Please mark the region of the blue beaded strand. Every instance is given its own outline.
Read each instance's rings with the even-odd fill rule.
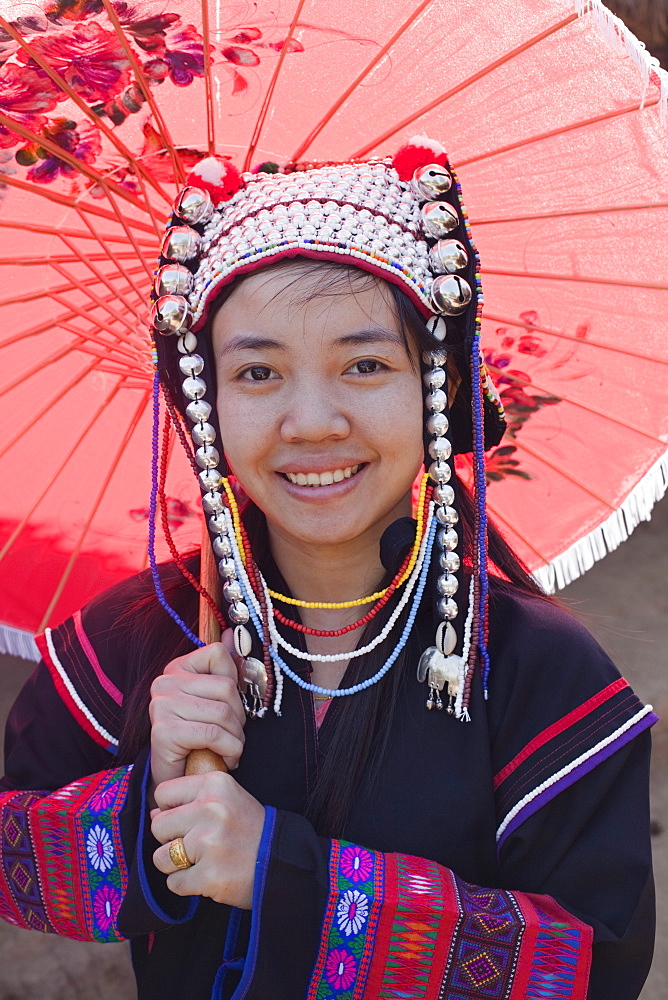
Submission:
[[[149,515],[149,528],[148,553],[154,588],[159,602],[188,638],[199,648],[206,644],[197,637],[168,602],[164,594],[155,555],[156,517],[158,491],[160,401],[160,377],[158,371],[154,371],[153,388],[152,460],[151,465],[151,489]]]
[[[490,663],[485,634],[486,613],[489,587],[488,574],[486,482],[484,455],[484,406],[482,396],[482,383],[480,365],[480,326],[476,323],[476,331],[473,339],[471,359],[474,430],[474,460],[475,494],[477,513],[477,528],[478,576],[480,584],[479,614],[477,624],[477,642],[478,650],[483,662],[482,680],[484,697],[488,698],[488,690]]]
[[[430,555],[438,524],[434,517],[430,527],[423,564],[410,611],[400,638],[395,648],[383,666],[370,678],[349,688],[341,689],[325,689],[306,681],[292,670],[281,657],[275,647],[270,646],[270,653],[273,661],[283,672],[301,688],[312,693],[333,697],[340,697],[355,694],[372,686],[380,680],[391,668],[406,644],[419,609],[431,562]],[[256,612],[246,590],[244,582],[239,579],[256,629],[262,639],[263,631]]]

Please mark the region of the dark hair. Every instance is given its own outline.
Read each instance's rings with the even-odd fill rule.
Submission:
[[[347,816],[362,778],[373,774],[385,750],[398,693],[408,674],[408,667],[420,653],[415,635],[407,644],[394,666],[378,683],[337,705],[336,725],[329,728],[329,743],[321,747],[321,764],[316,784],[306,812],[319,834],[335,838],[344,835]],[[152,597],[129,607],[123,619],[129,631],[130,660],[134,665],[134,685],[128,699],[118,758],[129,763],[150,738],[148,711],[151,683],[169,660],[190,650],[190,641],[170,625],[150,647],[145,641],[148,619],[164,614]],[[306,294],[299,280],[305,272],[318,278],[318,295],[354,294],[358,274],[367,280],[378,280],[356,268],[334,262],[294,261],[289,265],[297,270],[293,294]],[[493,524],[489,525],[489,558],[499,576],[525,593],[544,596],[534,579]],[[407,349],[413,343],[420,353],[433,348],[434,343],[416,306],[396,284],[383,284],[390,292]],[[271,560],[264,514],[250,503],[243,516],[256,559],[265,573],[277,571]],[[468,489],[454,476],[464,563],[473,550],[475,503]],[[353,684],[373,675],[389,655],[396,641],[393,634],[368,655],[351,660],[345,680]],[[191,627],[197,628],[197,596],[189,584],[171,576],[167,585],[169,598],[179,604]],[[366,627],[359,641],[364,643],[381,630],[396,604],[391,600]],[[164,381],[178,406],[181,402],[177,373],[169,370]],[[230,294],[227,288],[216,303],[217,309]],[[196,573],[196,557],[189,568]],[[210,354],[208,372],[214,369]],[[457,418],[455,406],[452,415],[453,423]]]

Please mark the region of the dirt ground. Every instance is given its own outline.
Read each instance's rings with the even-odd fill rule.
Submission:
[[[611,654],[642,699],[653,704],[663,721],[654,728],[653,784],[652,793],[653,837],[658,900],[658,929],[655,962],[640,1000],[665,1000],[668,995],[668,749],[668,674],[666,667],[668,639],[668,498],[657,507],[652,523],[640,526],[629,541],[560,595],[563,601],[579,615]],[[0,921],[0,1000],[132,1000],[136,994],[126,945],[91,945],[20,930]],[[0,729],[13,699],[32,668],[22,661],[0,656]]]

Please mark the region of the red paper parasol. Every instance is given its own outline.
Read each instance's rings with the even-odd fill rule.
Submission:
[[[159,239],[173,196],[193,163],[211,151],[230,156],[239,167],[383,155],[417,132],[443,141],[459,173],[483,264],[485,300],[484,341],[490,370],[501,391],[511,425],[506,440],[489,455],[490,509],[511,542],[548,587],[564,585],[617,545],[649,511],[666,487],[668,258],[668,77],[602,3],[561,0],[430,0],[367,4],[345,0],[294,0],[216,5],[115,0],[41,0],[36,4],[0,3],[0,170],[3,246],[0,256],[0,422],[0,621],[7,650],[32,655],[31,635],[146,563],[150,372],[147,301]],[[176,443],[167,475],[168,517],[182,550],[199,538],[195,484]]]

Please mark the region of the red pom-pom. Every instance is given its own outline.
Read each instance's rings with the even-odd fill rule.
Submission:
[[[416,136],[398,150],[393,157],[393,165],[399,176],[400,180],[407,182],[411,180],[415,171],[419,168],[428,164],[436,163],[442,166],[447,166],[447,155],[444,149],[439,143],[424,136]]]
[[[199,161],[187,177],[187,184],[201,188],[209,192],[214,205],[220,202],[229,200],[242,186],[242,180],[239,172],[229,159],[219,156],[209,156]]]

